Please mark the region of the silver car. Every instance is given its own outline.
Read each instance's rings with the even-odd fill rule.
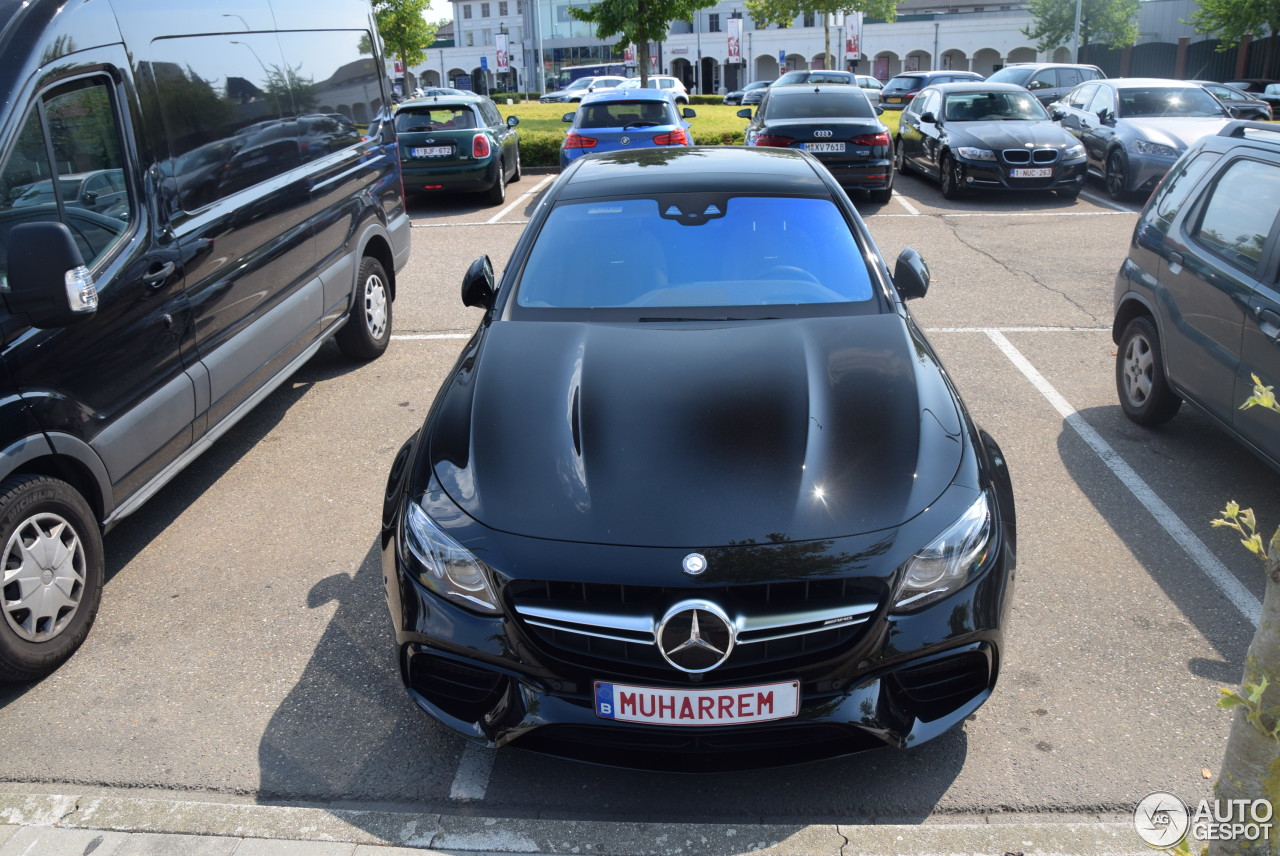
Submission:
[[[1203,137],[1215,134],[1232,119],[1226,108],[1199,85],[1167,79],[1119,79],[1087,81],[1072,89],[1063,99],[1049,106],[1052,116],[1085,145],[1090,173],[1103,179],[1110,197],[1117,199],[1150,192],[1188,146]]]

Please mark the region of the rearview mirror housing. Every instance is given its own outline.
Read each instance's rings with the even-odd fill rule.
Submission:
[[[98,304],[97,290],[74,239],[66,224],[55,221],[37,221],[16,225],[10,230],[8,244],[8,290],[4,297],[10,310],[16,314],[25,314],[34,327],[45,329],[65,327],[94,315]]]
[[[495,282],[493,268],[489,257],[485,255],[473,261],[464,277],[461,290],[462,302],[469,307],[478,307],[488,310],[493,307],[495,292]]]
[[[908,247],[902,250],[895,263],[893,282],[903,300],[907,300],[924,297],[929,289],[930,274],[927,266],[919,253],[913,248]]]

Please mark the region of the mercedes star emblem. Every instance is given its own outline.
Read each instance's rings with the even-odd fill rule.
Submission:
[[[704,572],[707,567],[707,560],[701,553],[691,553],[683,559],[682,567],[685,573],[692,575],[698,575]]]
[[[709,601],[691,600],[675,604],[664,616],[657,630],[658,645],[663,658],[677,669],[692,674],[707,672],[724,663],[732,651],[737,639],[733,624],[721,608]]]

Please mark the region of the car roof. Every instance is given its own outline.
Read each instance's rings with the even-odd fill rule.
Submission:
[[[976,80],[972,81],[965,81],[934,84],[930,87],[944,94],[948,94],[960,92],[1006,92],[1027,94],[1027,90],[1023,87],[1015,84]]]
[[[1042,62],[1016,62],[1004,64],[1004,67],[1030,68],[1057,67],[1087,68],[1098,69],[1098,66],[1092,64],[1076,63]]]
[[[826,171],[812,155],[797,149],[706,146],[646,148],[596,154],[576,160],[565,173],[557,198],[567,200],[619,195],[643,196],[662,193],[693,192],[784,193],[788,195],[830,196],[831,192],[819,170]],[[665,165],[660,171],[652,169],[657,164]]]
[[[421,106],[436,106],[455,103],[460,104],[474,105],[489,100],[486,96],[473,93],[464,93],[462,94],[445,94],[411,98],[399,103],[398,108]]]
[[[775,84],[770,87],[770,98],[775,98],[781,95],[787,96],[805,92],[812,93],[837,93],[852,97],[854,92],[867,96],[857,87],[852,87],[848,85],[828,82],[805,82],[807,83],[784,84]]]
[[[670,91],[647,88],[643,88],[620,90],[615,88],[594,92],[584,96],[580,103],[584,105],[605,102],[616,103],[638,101],[658,101],[673,103],[674,97]]]
[[[1177,88],[1198,88],[1198,84],[1187,81],[1162,78],[1114,78],[1110,79],[1091,81],[1085,81],[1085,83],[1099,83],[1111,86],[1118,89],[1148,87]]]
[[[983,75],[973,72],[955,70],[951,71],[938,69],[940,70],[930,70],[910,72],[901,72],[893,77],[929,77],[941,75],[960,75],[970,77],[974,79],[982,79]]]

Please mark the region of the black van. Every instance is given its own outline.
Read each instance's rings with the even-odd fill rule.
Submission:
[[[241,0],[231,5],[198,0],[0,0],[0,305],[0,679],[30,680],[51,672],[82,643],[99,605],[103,581],[102,533],[136,509],[332,338],[354,360],[375,359],[389,344],[396,274],[408,258],[410,236],[384,66],[368,0]]]

